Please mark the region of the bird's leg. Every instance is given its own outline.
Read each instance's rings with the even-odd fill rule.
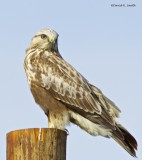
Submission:
[[[54,128],[59,129],[64,131],[68,134],[67,128],[66,130],[65,127],[69,122],[68,114],[67,114],[63,112],[55,112],[49,111],[48,118],[48,127],[50,128]]]

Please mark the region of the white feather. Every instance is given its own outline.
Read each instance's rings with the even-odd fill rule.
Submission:
[[[92,122],[78,114],[72,111],[69,111],[71,118],[75,119],[77,125],[84,130],[90,134],[95,136],[100,135],[106,137],[110,137],[112,135],[111,130],[107,129],[104,128],[99,125]]]

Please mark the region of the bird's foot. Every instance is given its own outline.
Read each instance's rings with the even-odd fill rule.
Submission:
[[[67,135],[69,135],[69,131],[66,129],[63,130],[65,131]]]

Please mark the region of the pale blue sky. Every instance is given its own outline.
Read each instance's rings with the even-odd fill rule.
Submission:
[[[6,0],[1,2],[0,9],[0,36],[1,52],[0,65],[1,81],[0,86],[1,90],[0,95],[1,99],[0,112],[0,160],[5,160],[6,137],[5,136],[7,132],[17,129],[39,127],[47,127],[47,119],[43,112],[35,103],[29,90],[27,83],[23,66],[23,62],[25,55],[25,51],[32,37],[39,29],[48,27],[55,29],[59,34],[59,50],[63,57],[78,70],[92,83],[97,86],[111,99],[117,104],[122,111],[122,113],[119,121],[134,135],[138,142],[139,146],[138,157],[142,159],[142,128],[141,122],[142,120],[142,37],[142,2],[137,0],[128,0],[123,2],[118,0],[112,1],[112,0],[103,2],[98,0],[86,0],[70,1],[62,0],[58,1],[52,0],[53,1],[43,0],[38,1],[30,0],[20,1],[16,0],[10,1]],[[101,137],[93,137],[89,135],[76,126],[72,125],[67,128],[69,131],[67,150],[67,160],[102,160],[106,159],[113,160],[134,160],[131,156],[112,140]],[[111,7],[112,2],[113,4],[124,3],[135,3],[137,7],[131,8],[126,8]]]

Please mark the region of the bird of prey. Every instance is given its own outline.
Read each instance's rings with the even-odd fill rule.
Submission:
[[[26,52],[26,56],[24,62],[24,66],[29,86],[36,103],[40,106],[48,117],[48,124],[49,128],[55,128],[65,130],[65,126],[71,122],[75,124],[90,134],[94,136],[100,135],[106,137],[111,137],[117,142],[132,156],[136,157],[137,143],[135,139],[117,120],[119,116],[120,110],[113,102],[102,93],[100,89],[93,85],[89,83],[87,79],[81,75],[78,71],[67,62],[63,58],[59,52],[58,47],[58,33],[51,29],[42,29],[33,37],[29,46]]]

